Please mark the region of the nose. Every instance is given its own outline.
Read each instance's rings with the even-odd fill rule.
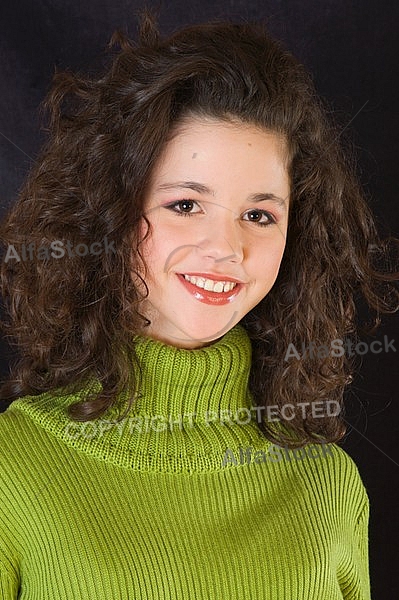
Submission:
[[[216,263],[226,261],[236,263],[242,262],[244,255],[242,233],[240,230],[239,217],[230,210],[220,207],[220,214],[214,216],[211,223],[208,221],[206,225],[206,232],[198,241],[198,246],[202,251],[203,257],[213,259]]]

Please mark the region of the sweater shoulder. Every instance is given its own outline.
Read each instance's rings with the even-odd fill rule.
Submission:
[[[356,521],[369,513],[369,499],[368,494],[358,467],[352,457],[341,447],[336,444],[332,443],[322,446],[323,452],[319,460],[315,460],[309,461],[306,471],[306,476],[308,480],[308,485],[314,490],[317,495],[325,497],[329,502],[334,504],[336,508],[340,508],[344,513],[351,514],[352,518]]]
[[[4,478],[15,479],[17,474],[28,476],[34,470],[34,466],[40,464],[52,449],[48,431],[42,425],[40,417],[41,412],[46,416],[45,408],[48,402],[51,402],[51,398],[48,394],[39,396],[26,396],[11,403],[7,410],[0,414],[0,481],[4,481]],[[36,411],[39,416],[35,418]]]
[[[330,444],[333,459],[332,463],[335,476],[340,478],[343,482],[345,481],[354,485],[356,485],[365,490],[362,478],[358,466],[352,457],[340,446],[336,444]]]
[[[34,434],[37,428],[34,422],[22,412],[13,408],[12,403],[9,408],[4,412],[0,414],[0,479],[3,477],[4,473],[14,468],[15,465],[19,463],[22,455],[28,457],[32,445],[38,444],[38,436]]]
[[[0,413],[0,433],[1,455],[3,455],[3,451],[8,447],[18,445],[18,436],[22,434],[31,428],[31,422],[22,412],[15,410],[12,403],[5,412]]]
[[[21,410],[24,404],[34,406],[36,399],[40,399],[44,398],[44,395],[35,397],[31,396],[26,396],[13,401],[5,411],[0,413],[0,438],[3,442],[11,435],[21,433],[32,427],[33,422],[32,421],[25,410]]]

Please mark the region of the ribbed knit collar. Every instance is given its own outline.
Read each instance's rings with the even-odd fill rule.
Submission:
[[[188,350],[172,346],[148,337],[136,336],[135,341],[136,352],[143,370],[142,391],[136,405],[142,414],[159,415],[178,420],[181,415],[195,414],[197,421],[206,422],[208,413],[230,410],[236,412],[238,408],[250,406],[251,401],[248,389],[248,380],[251,363],[251,346],[249,338],[244,328],[239,324],[211,345],[201,348]]]
[[[113,424],[117,414],[115,407],[100,418],[86,423],[71,421],[66,415],[66,407],[79,399],[80,394],[60,396],[49,393],[34,397],[24,397],[13,402],[8,410],[21,410],[42,427],[70,446],[107,462],[132,469],[153,472],[188,473],[222,470],[226,449],[236,453],[239,447],[265,448],[266,440],[259,430],[248,384],[251,361],[251,344],[246,330],[239,324],[211,345],[196,349],[178,348],[149,337],[134,335],[135,350],[141,366],[142,373],[140,390],[128,415],[121,422]]]

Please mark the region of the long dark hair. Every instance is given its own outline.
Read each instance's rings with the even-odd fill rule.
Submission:
[[[2,397],[10,400],[29,394],[87,391],[68,409],[70,418],[84,422],[99,417],[116,402],[121,391],[136,388],[132,365],[135,358],[132,336],[148,322],[140,313],[140,281],[145,289],[145,264],[140,252],[140,228],[144,217],[143,202],[152,170],[164,146],[183,119],[194,116],[244,122],[283,134],[289,147],[292,202],[287,243],[278,278],[271,292],[240,321],[250,336],[254,353],[249,385],[257,406],[308,403],[305,417],[300,410],[289,423],[291,434],[283,437],[267,420],[259,425],[268,439],[289,444],[293,432],[300,444],[321,440],[338,441],[345,433],[343,415],[313,419],[310,403],[327,399],[342,403],[344,388],[350,381],[353,368],[346,356],[303,356],[298,360],[285,360],[288,346],[325,345],[355,333],[355,295],[362,295],[376,315],[398,309],[398,293],[392,282],[399,277],[390,272],[388,251],[379,236],[355,176],[352,161],[345,157],[339,145],[339,131],[331,124],[306,70],[280,43],[271,38],[262,24],[217,21],[186,27],[163,40],[151,11],[142,12],[137,43],[118,31],[113,35],[110,46],[115,54],[98,77],[67,72],[57,73],[43,106],[48,113],[48,140],[1,228],[1,241],[8,247],[31,243],[51,251],[54,239],[74,245],[101,242],[113,245],[114,251],[57,259],[44,257],[18,261],[3,261],[1,269],[2,292],[8,315],[3,327],[19,348],[20,358],[9,381],[2,387]]]

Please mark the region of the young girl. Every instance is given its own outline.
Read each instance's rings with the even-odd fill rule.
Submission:
[[[138,44],[117,33],[120,50],[98,79],[69,73],[57,74],[45,104],[50,113],[49,139],[2,228],[2,290],[8,316],[5,327],[19,348],[20,359],[1,395],[12,404],[0,417],[0,596],[5,600],[138,599],[330,600],[371,598],[368,571],[368,498],[355,464],[336,443],[343,437],[342,396],[353,370],[341,344],[355,332],[355,298],[360,292],[377,314],[398,307],[393,275],[380,269],[388,257],[358,186],[338,146],[339,132],[329,124],[305,69],[258,25],[217,22],[188,27],[162,40],[152,14],[142,14]],[[292,357],[288,348],[317,350]]]

